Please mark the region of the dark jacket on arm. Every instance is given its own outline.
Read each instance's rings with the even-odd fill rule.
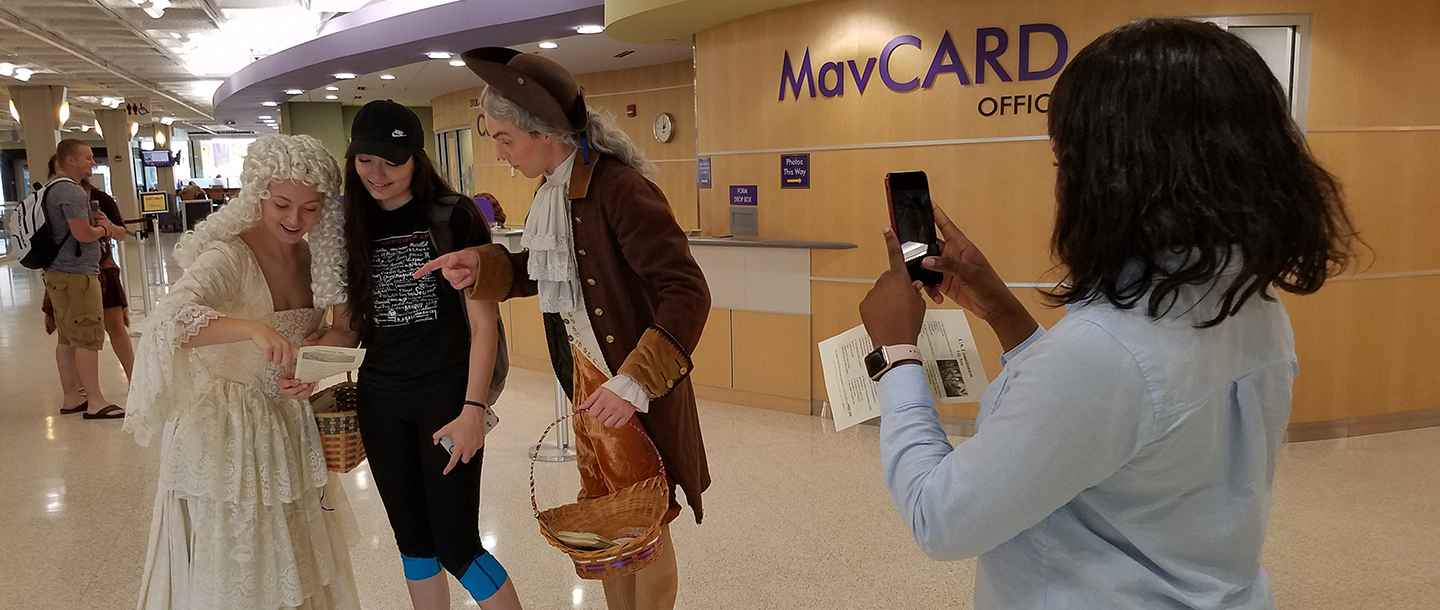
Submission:
[[[663,192],[634,169],[609,156],[598,153],[589,165],[577,154],[569,188],[579,278],[590,320],[609,370],[631,376],[645,388],[651,399],[649,412],[637,414],[664,459],[670,477],[683,491],[699,523],[703,517],[701,494],[711,483],[689,374],[693,367],[691,357],[709,316],[710,297],[705,278],[690,253],[688,238],[677,224]],[[496,301],[537,295],[537,283],[527,276],[528,251],[512,255],[501,244],[472,248],[481,258],[476,283],[467,291],[471,298]]]

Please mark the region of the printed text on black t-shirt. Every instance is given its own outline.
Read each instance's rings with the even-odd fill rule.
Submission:
[[[437,274],[431,273],[416,281],[411,275],[431,259],[430,231],[419,231],[409,235],[376,240],[372,259],[374,272],[374,324],[379,327],[394,327],[438,319]]]

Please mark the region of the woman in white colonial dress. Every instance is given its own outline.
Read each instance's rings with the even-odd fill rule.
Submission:
[[[345,530],[355,528],[337,479],[327,474],[316,423],[306,398],[314,387],[292,378],[297,345],[320,326],[326,308],[344,299],[343,211],[337,200],[340,175],[335,161],[318,140],[307,136],[265,136],[251,144],[243,165],[241,194],[180,240],[174,257],[187,271],[144,321],[124,427],[141,445],[160,444],[160,474],[139,604],[140,609],[195,609],[358,608]]]

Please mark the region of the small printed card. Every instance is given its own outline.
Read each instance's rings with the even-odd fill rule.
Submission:
[[[359,348],[348,348],[324,346],[301,347],[298,353],[294,376],[298,380],[306,383],[319,381],[326,378],[356,370],[362,365],[366,350]]]

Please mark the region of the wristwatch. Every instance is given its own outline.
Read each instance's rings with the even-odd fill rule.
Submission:
[[[878,347],[864,358],[867,372],[872,380],[879,381],[882,376],[896,366],[900,362],[912,360],[918,363],[922,361],[922,354],[916,345],[891,345]]]

